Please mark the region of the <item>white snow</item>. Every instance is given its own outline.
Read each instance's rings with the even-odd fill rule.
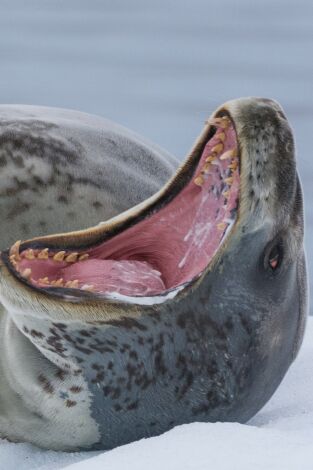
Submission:
[[[313,470],[313,368],[312,364],[313,352],[313,319],[309,319],[304,343],[298,357],[279,388],[268,404],[246,425],[234,423],[196,423],[178,427],[161,436],[142,440],[104,453],[60,453],[42,450],[28,444],[16,444],[0,441],[0,469],[13,470],[46,470],[66,468],[70,470],[126,470],[208,470]]]

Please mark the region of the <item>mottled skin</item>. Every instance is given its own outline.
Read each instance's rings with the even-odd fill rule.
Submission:
[[[107,449],[141,438],[159,434],[178,424],[196,421],[246,421],[262,407],[274,392],[298,351],[303,335],[307,306],[307,291],[305,261],[303,249],[303,215],[301,190],[296,171],[292,133],[280,107],[273,101],[253,98],[227,102],[217,113],[227,111],[235,122],[241,154],[241,188],[239,218],[226,243],[199,280],[188,285],[173,298],[156,305],[146,305],[70,295],[59,289],[59,297],[35,291],[15,278],[5,265],[1,268],[0,297],[6,310],[2,317],[1,356],[2,379],[0,390],[0,434],[13,440],[27,440],[44,447],[67,450],[100,448]],[[284,253],[281,265],[277,271],[271,273],[266,264],[267,253],[278,239],[282,241]],[[105,198],[98,189],[97,197],[103,206],[95,218],[105,219],[112,213],[105,211]],[[60,203],[56,209],[59,218],[67,219],[66,211]],[[119,187],[109,196],[120,202]],[[123,179],[132,168],[132,160],[124,169]],[[11,241],[21,238],[19,226]],[[167,168],[163,161],[160,166],[166,174]],[[65,158],[66,164],[74,168],[74,164]],[[31,234],[39,232],[36,223]],[[69,205],[75,209],[75,198]]]
[[[158,147],[120,126],[102,118],[75,111],[51,108],[28,106],[0,105],[0,217],[2,221],[0,228],[0,249],[4,249],[15,241],[17,237],[25,239],[40,235],[81,229],[95,225],[137,204],[153,194],[166,182],[178,164],[174,157]]]

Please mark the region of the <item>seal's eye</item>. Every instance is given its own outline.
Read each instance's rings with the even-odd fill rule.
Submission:
[[[268,267],[273,271],[277,270],[280,266],[283,258],[283,245],[281,240],[277,242],[276,242],[274,246],[271,249],[269,253],[267,263],[268,263]]]

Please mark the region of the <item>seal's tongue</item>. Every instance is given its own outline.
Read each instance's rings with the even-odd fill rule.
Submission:
[[[102,292],[108,291],[118,292],[125,295],[147,295],[165,290],[165,286],[160,272],[152,267],[148,262],[132,260],[119,260],[121,261],[109,260],[91,259],[81,263],[76,263],[60,272],[60,276],[64,279],[76,279],[81,283],[93,286],[95,290]]]
[[[192,179],[172,200],[149,216],[104,242],[81,252],[29,249],[24,250],[20,253],[11,252],[11,261],[20,273],[38,287],[66,287],[92,290],[102,293],[115,292],[126,295],[146,295],[158,294],[167,289],[174,288],[200,275],[207,266],[218,249],[236,218],[240,181],[235,130],[229,119],[216,121],[220,124],[216,132],[206,145]],[[14,258],[15,254],[19,259]]]

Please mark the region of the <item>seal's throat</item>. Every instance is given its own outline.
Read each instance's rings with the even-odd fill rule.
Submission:
[[[192,169],[192,174],[185,186],[166,204],[161,205],[146,217],[103,242],[73,251],[65,248],[37,247],[29,242],[21,250],[18,242],[11,248],[9,259],[16,275],[35,288],[53,291],[63,289],[78,289],[104,295],[114,293],[130,296],[147,296],[160,294],[186,283],[199,276],[208,265],[223,243],[237,216],[240,182],[238,148],[236,132],[229,118],[225,117],[214,119],[214,132],[202,148],[196,169]]]

